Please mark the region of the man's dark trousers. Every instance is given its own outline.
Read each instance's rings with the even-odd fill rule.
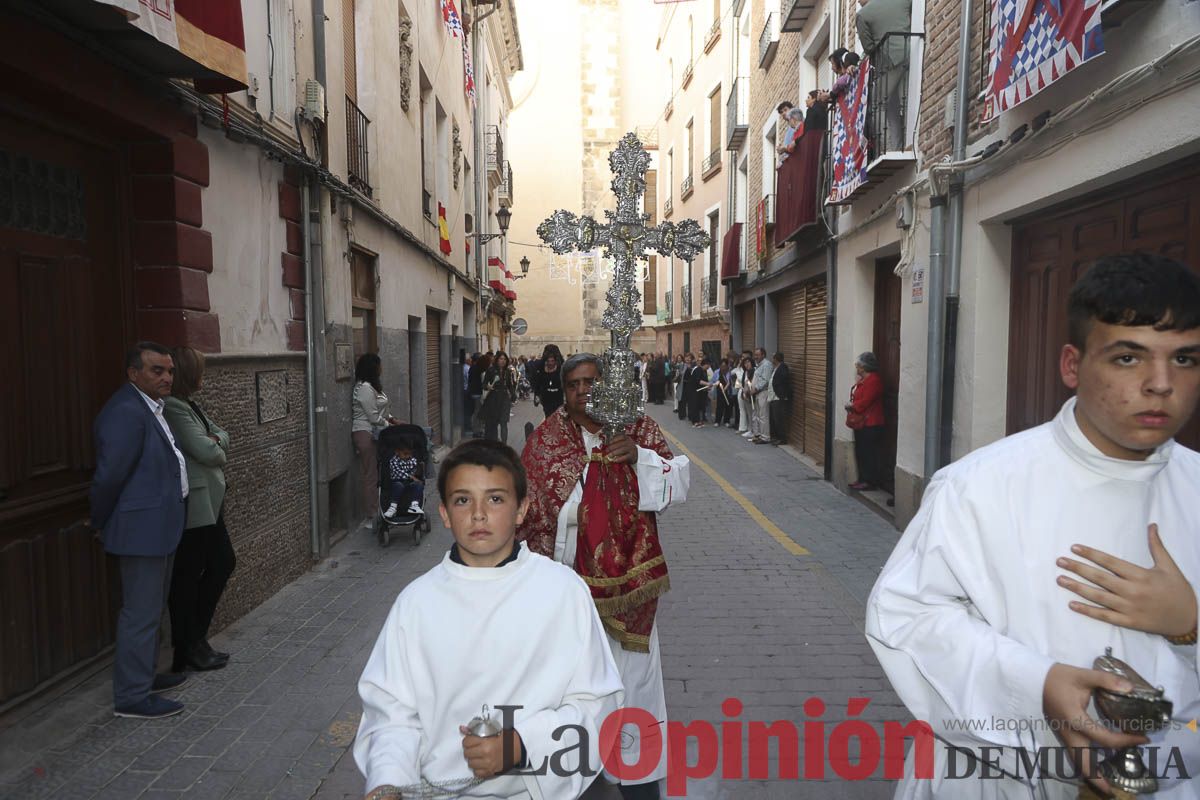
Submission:
[[[156,672],[159,633],[162,614],[170,584],[173,556],[118,556],[122,585],[122,604],[117,622],[114,668],[114,704],[118,709],[139,702],[149,695]]]
[[[790,400],[774,400],[769,402],[768,409],[771,436],[772,440],[783,442],[787,441],[788,424],[790,415]]]

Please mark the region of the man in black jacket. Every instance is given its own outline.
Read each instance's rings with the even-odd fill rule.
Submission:
[[[785,444],[792,397],[789,366],[784,362],[784,353],[776,352],[773,357],[774,370],[771,378],[768,402],[768,411],[770,424],[771,444],[776,445]]]

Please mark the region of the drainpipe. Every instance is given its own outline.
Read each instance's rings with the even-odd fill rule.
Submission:
[[[312,0],[313,53],[314,57],[314,77],[321,86],[327,89],[325,22],[325,0]],[[328,167],[328,157],[327,136],[320,136],[318,158],[324,166]],[[317,199],[319,202],[321,193],[318,187],[317,192]],[[326,102],[326,119],[327,115],[328,102]]]
[[[328,545],[322,536],[322,500],[328,482],[322,478],[324,465],[320,458],[327,436],[325,406],[318,403],[324,396],[319,390],[319,377],[324,375],[324,342],[325,316],[320,228],[323,193],[318,182],[307,177],[302,187],[302,225],[305,283],[306,383],[308,407],[308,442],[310,510],[310,547],[314,559],[322,558]],[[326,83],[325,32],[324,0],[313,0],[313,31],[314,77],[323,87]],[[318,158],[327,165],[327,137],[320,135]],[[314,224],[318,233],[314,237]]]
[[[476,167],[473,172],[475,196],[475,229],[477,233],[488,232],[489,222],[486,193],[487,172],[485,123],[487,118],[487,104],[486,67],[484,60],[484,46],[481,22],[497,10],[495,6],[484,14],[480,12],[481,0],[477,0],[473,4],[474,13],[471,22],[472,56],[476,78],[476,96],[473,122],[474,144],[474,160]],[[484,251],[486,243],[477,238],[475,253],[475,286],[477,294],[476,311],[476,337],[473,349],[477,351],[482,350],[482,340],[483,330],[486,325],[486,311],[483,303]]]
[[[945,213],[947,198],[943,195],[931,197],[929,274],[927,279],[928,314],[926,396],[924,427],[924,457],[923,476],[927,482],[939,468],[941,450],[943,347],[945,317],[943,304],[945,265]]]
[[[319,341],[314,319],[313,269],[310,211],[310,187],[307,179],[302,186],[303,249],[305,281],[306,360],[306,381],[309,434],[307,438],[309,491],[310,535],[311,554],[315,560],[322,556],[322,544],[320,530],[318,490],[317,406],[316,349]]]
[[[944,337],[940,432],[939,465],[950,463],[952,444],[956,356],[964,209],[963,185],[961,176],[955,176],[950,186],[945,309],[945,333]],[[971,43],[972,3],[964,2],[962,6],[959,47],[959,66],[956,85],[956,108],[952,158],[956,163],[965,160],[969,117],[969,78],[972,53]]]
[[[835,388],[833,378],[837,373],[835,368],[836,350],[837,269],[839,215],[826,205],[821,212],[833,224],[828,225],[827,265],[826,269],[827,303],[826,387],[825,400],[826,415],[824,436],[825,442],[824,480],[833,481],[833,460],[831,456],[834,440],[834,409],[840,407],[835,404]],[[821,164],[828,164],[829,135],[826,133],[821,160]],[[824,188],[824,180],[818,185]]]

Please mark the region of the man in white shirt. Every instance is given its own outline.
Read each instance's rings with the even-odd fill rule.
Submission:
[[[540,426],[527,441],[522,457],[529,475],[531,505],[517,534],[532,550],[574,567],[590,588],[624,687],[626,707],[648,712],[657,724],[623,726],[621,759],[624,764],[654,767],[641,777],[620,780],[620,792],[625,800],[652,800],[659,797],[658,781],[666,776],[666,760],[662,756],[656,764],[641,765],[643,741],[658,739],[646,749],[665,753],[663,735],[667,715],[656,619],[657,599],[669,589],[667,567],[658,536],[656,513],[685,500],[690,481],[690,465],[687,457],[673,457],[656,422],[643,416],[623,434],[605,443],[601,426],[586,413],[592,387],[600,377],[600,360],[586,352],[569,358],[561,369],[566,403]],[[614,782],[621,777],[610,773],[607,777]]]
[[[127,383],[113,394],[94,423],[96,463],[90,491],[91,525],[101,532],[105,551],[117,557],[121,573],[122,605],[117,622],[113,674],[115,715],[148,719],[177,715],[184,706],[156,694],[180,686],[187,678],[181,674],[155,674],[159,625],[169,588],[171,561],[184,529],[188,479],[185,461],[163,416],[164,399],[171,394],[175,370],[170,350],[154,342],[138,342],[126,356]]]
[[[770,440],[771,436],[769,417],[769,408],[768,393],[774,369],[772,361],[768,359],[764,348],[760,347],[754,350],[755,368],[751,390],[753,411],[749,431],[743,436],[756,443],[764,443]]]
[[[868,602],[866,628],[869,641],[897,692],[915,718],[927,721],[938,737],[933,778],[915,779],[911,762],[897,797],[1076,798],[1080,788],[1071,768],[1040,767],[1036,750],[1066,745],[1093,787],[1109,792],[1091,749],[1149,745],[1142,760],[1156,765],[1164,798],[1200,798],[1200,784],[1181,777],[1200,775],[1200,739],[1185,725],[1200,714],[1200,687],[1195,640],[1196,587],[1200,585],[1200,517],[1196,514],[1200,455],[1172,440],[1194,413],[1200,393],[1200,277],[1182,265],[1160,256],[1140,254],[1103,259],[1075,285],[1069,299],[1069,340],[1059,356],[1062,379],[1075,392],[1053,421],[975,451],[934,475],[919,511],[888,560]],[[1095,689],[1127,693],[1132,684],[1091,666],[1108,648],[1173,701],[1175,724],[1146,737],[1109,730],[1088,712]],[[982,780],[979,760],[972,778],[948,778],[951,745],[961,775],[971,757],[995,763],[1004,774],[999,780]],[[1070,553],[1124,573],[1119,576],[1066,558]],[[1101,605],[1085,615],[1071,591]]]

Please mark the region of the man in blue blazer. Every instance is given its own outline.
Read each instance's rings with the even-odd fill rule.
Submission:
[[[180,713],[184,705],[156,694],[181,685],[187,676],[156,673],[158,632],[170,581],[171,561],[183,532],[188,481],[184,460],[163,417],[164,399],[170,395],[175,370],[169,349],[152,342],[138,342],[126,355],[127,384],[115,392],[97,417],[94,427],[96,463],[90,494],[92,527],[101,531],[105,550],[119,559],[122,585],[122,605],[117,623],[113,678],[115,715],[125,717],[158,718]]]

